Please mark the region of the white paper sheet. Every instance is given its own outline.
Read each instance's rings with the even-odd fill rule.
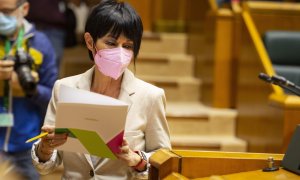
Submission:
[[[105,143],[115,143],[111,141],[115,138],[118,138],[118,144],[121,140],[120,133],[124,132],[128,106],[127,104],[119,100],[109,97],[95,93],[83,90],[72,88],[62,85],[61,85],[59,93],[59,99],[57,108],[56,123],[56,128],[78,129],[92,131],[96,132]],[[58,149],[68,151],[84,153],[88,153],[88,150],[85,150],[81,142],[77,139],[72,138],[68,143],[68,141],[62,146]],[[119,146],[120,145],[115,144],[114,146]],[[116,149],[119,147],[113,147]]]

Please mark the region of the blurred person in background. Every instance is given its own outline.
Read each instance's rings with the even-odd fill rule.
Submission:
[[[86,0],[69,0],[68,6],[74,13],[76,17],[76,31],[77,40],[84,44],[84,40],[83,37],[85,25],[88,14],[90,10],[90,8],[86,2]]]
[[[77,42],[75,33],[76,25],[76,18],[74,13],[68,6],[67,0],[27,0],[30,4],[30,9],[27,18],[30,22],[34,24],[38,30],[46,34],[50,40],[55,50],[57,56],[56,58],[56,62],[58,69],[60,66],[63,55],[64,47],[70,47],[75,46]]]
[[[0,0],[0,92],[0,100],[1,110],[12,113],[13,117],[10,121],[14,122],[9,125],[3,125],[4,119],[3,112],[0,117],[0,153],[1,159],[10,161],[14,167],[14,171],[21,175],[23,179],[39,179],[39,175],[33,167],[30,152],[33,143],[25,143],[26,140],[40,133],[40,130],[49,100],[51,96],[52,87],[57,77],[57,69],[55,61],[55,52],[50,42],[46,36],[36,30],[34,26],[23,18],[28,14],[30,4],[25,0]],[[12,93],[7,98],[4,88],[8,86]],[[10,104],[7,108],[7,99],[11,99]]]

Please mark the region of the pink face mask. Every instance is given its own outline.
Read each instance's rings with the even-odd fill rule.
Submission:
[[[96,64],[100,72],[101,72],[105,75],[111,77],[116,80],[121,76],[130,63],[133,53],[130,51],[120,47],[116,48],[110,49],[104,49],[97,51],[97,52],[94,58]]]

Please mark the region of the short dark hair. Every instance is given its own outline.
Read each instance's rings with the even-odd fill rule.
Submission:
[[[17,6],[19,6],[24,3],[28,1],[26,0],[17,0]]]
[[[105,36],[107,33],[111,33],[112,37],[118,38],[122,32],[125,37],[133,41],[134,64],[139,51],[143,32],[143,25],[140,17],[137,13],[128,3],[122,2],[118,2],[115,0],[103,0],[99,4],[94,7],[88,17],[86,22],[85,31],[90,33],[94,41]],[[90,58],[93,59],[91,51],[89,51]]]

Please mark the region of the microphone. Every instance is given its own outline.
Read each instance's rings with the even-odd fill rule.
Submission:
[[[266,81],[264,82],[272,83],[272,81],[271,77],[266,74],[262,73],[259,73],[259,76],[258,76],[260,79]]]
[[[279,84],[283,84],[287,86],[293,87],[297,87],[296,86],[293,82],[291,82],[283,77],[282,76],[278,76],[274,75],[271,79],[273,80],[274,84],[278,83]]]
[[[272,76],[268,76],[268,75],[263,73],[259,73],[259,76],[258,76],[260,79],[265,81],[265,82],[280,86],[281,87],[299,96],[300,96],[300,87],[296,85],[292,82],[288,80],[281,76],[276,75]]]

